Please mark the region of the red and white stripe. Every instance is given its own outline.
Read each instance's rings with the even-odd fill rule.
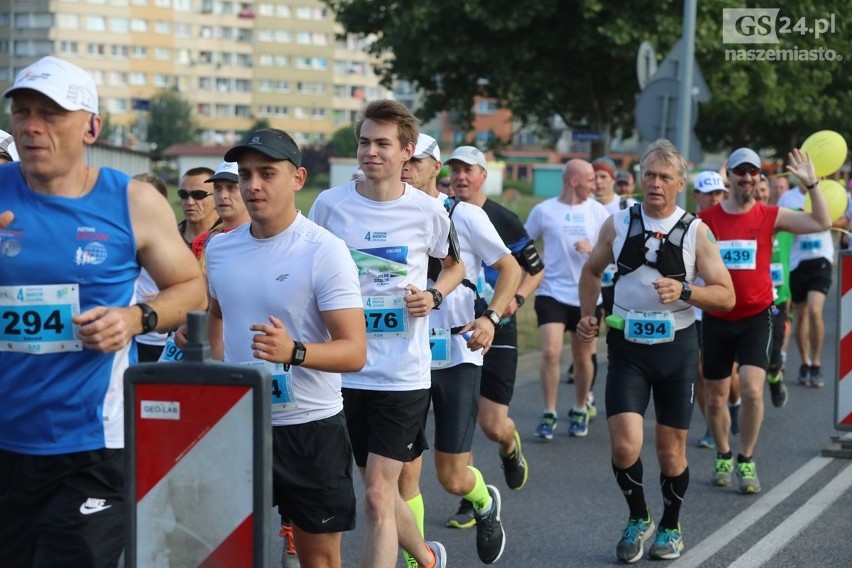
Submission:
[[[839,288],[840,292],[839,313],[839,339],[837,359],[837,374],[838,378],[836,423],[839,430],[852,430],[852,252],[842,252],[839,258],[840,268]]]
[[[137,384],[136,389],[136,465],[137,566],[180,566],[185,567],[252,566],[254,525],[253,504],[252,391],[250,387],[173,384]],[[178,420],[142,418],[142,401],[166,401],[180,404],[180,416]]]

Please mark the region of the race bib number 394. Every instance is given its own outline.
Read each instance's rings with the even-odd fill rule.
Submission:
[[[77,284],[63,284],[59,285],[27,286],[8,286],[0,287],[0,351],[11,351],[37,354],[82,351],[82,344],[78,337],[77,326],[73,324],[72,318],[80,313],[79,288]]]

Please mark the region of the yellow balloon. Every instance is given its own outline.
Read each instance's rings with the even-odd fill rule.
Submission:
[[[846,210],[848,197],[846,192],[841,184],[834,180],[823,180],[819,182],[819,189],[822,191],[827,203],[830,219],[834,221],[843,216]],[[812,208],[810,193],[809,191],[805,197],[804,210],[810,212]]]
[[[814,165],[817,177],[828,176],[840,169],[847,157],[847,143],[839,133],[829,130],[823,130],[815,133],[808,137],[802,145],[801,150],[809,154]]]

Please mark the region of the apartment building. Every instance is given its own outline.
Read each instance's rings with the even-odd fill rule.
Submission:
[[[267,119],[272,126],[288,130],[300,144],[327,141],[338,128],[348,126],[365,100],[388,96],[388,91],[380,87],[363,41],[339,37],[341,30],[328,8],[319,0],[236,1],[228,0],[0,0],[0,88],[6,88],[20,69],[44,55],[52,54],[76,63],[91,72],[99,88],[101,107],[118,130],[116,144],[131,144],[144,140],[150,99],[161,88],[175,88],[193,105],[205,144],[231,144],[258,119]]]

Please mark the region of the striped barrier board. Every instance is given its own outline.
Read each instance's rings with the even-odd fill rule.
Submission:
[[[127,467],[128,535],[126,561],[128,567],[178,566],[185,568],[263,567],[267,564],[271,519],[271,378],[268,373],[253,367],[194,361],[175,363],[151,363],[132,366],[125,372],[125,419]]]
[[[839,256],[838,301],[838,316],[837,381],[837,387],[835,393],[835,412],[836,430],[852,431],[852,251],[842,251]]]

